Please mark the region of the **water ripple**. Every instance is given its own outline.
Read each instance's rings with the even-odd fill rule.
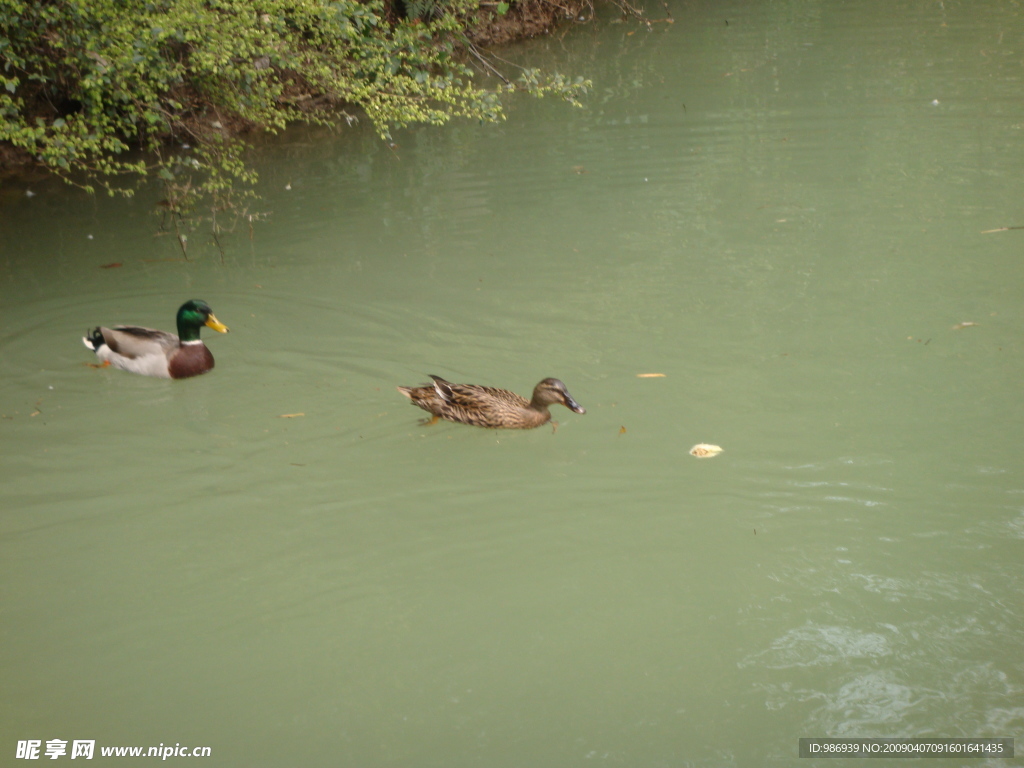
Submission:
[[[802,627],[793,629],[771,643],[767,650],[749,656],[740,662],[740,668],[756,664],[771,669],[783,669],[799,667],[813,667],[831,664],[844,660],[863,658],[878,658],[890,655],[892,651],[889,641],[884,635],[833,625],[817,625],[810,623]]]

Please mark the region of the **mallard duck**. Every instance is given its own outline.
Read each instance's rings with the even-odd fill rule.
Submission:
[[[570,395],[564,383],[554,378],[546,378],[537,384],[530,401],[508,390],[469,384],[454,384],[432,374],[433,383],[415,387],[398,387],[398,391],[410,399],[413,404],[431,413],[433,417],[425,422],[432,424],[440,418],[460,423],[488,428],[528,429],[538,427],[550,421],[549,404],[560,404],[579,414],[587,412]]]
[[[200,328],[204,325],[222,333],[227,333],[229,329],[217,320],[209,306],[204,301],[190,300],[181,306],[177,314],[177,335],[164,331],[135,326],[97,327],[82,339],[85,346],[94,351],[104,366],[110,366],[147,376],[178,379],[206,373],[214,367],[214,358],[200,338]]]

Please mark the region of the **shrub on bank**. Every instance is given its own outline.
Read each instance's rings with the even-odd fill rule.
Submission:
[[[418,123],[441,124],[457,116],[493,122],[501,119],[500,90],[477,87],[461,52],[479,53],[465,37],[472,8],[459,0],[431,3],[427,14],[409,15],[406,5],[391,6],[377,0],[0,0],[0,142],[27,154],[58,175],[91,191],[97,185],[112,193],[130,194],[138,178],[154,173],[167,184],[167,207],[180,215],[199,197],[210,202],[214,211],[232,207],[238,201],[238,187],[250,188],[256,177],[242,159],[239,134],[250,128],[275,132],[294,121],[326,124],[364,114],[386,139],[391,128]],[[539,80],[533,70],[507,86],[560,95],[574,102],[589,84],[556,76]]]

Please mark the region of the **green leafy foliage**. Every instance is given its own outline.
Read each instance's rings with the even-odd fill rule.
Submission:
[[[456,56],[464,37],[465,0],[408,0],[409,19],[391,21],[381,0],[0,0],[0,140],[25,150],[58,175],[91,190],[96,183],[112,193],[131,194],[133,181],[154,172],[168,187],[168,208],[181,215],[199,198],[210,199],[214,211],[232,207],[238,199],[237,186],[251,188],[256,176],[243,160],[243,144],[236,138],[246,127],[277,132],[293,121],[329,124],[352,108],[361,109],[385,139],[393,127],[422,123],[440,125],[457,116],[492,122],[502,119],[500,92],[475,86],[471,69]],[[533,71],[517,85],[538,94],[558,93],[575,104],[588,84],[556,77],[545,79]]]

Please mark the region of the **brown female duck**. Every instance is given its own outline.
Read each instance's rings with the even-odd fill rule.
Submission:
[[[550,421],[549,404],[560,404],[579,414],[587,412],[571,396],[563,382],[553,378],[546,378],[536,385],[530,401],[508,390],[469,384],[454,384],[431,374],[433,383],[417,387],[398,387],[399,391],[411,400],[413,404],[431,413],[433,417],[425,423],[432,424],[440,418],[460,423],[488,428],[528,429],[538,427]]]

